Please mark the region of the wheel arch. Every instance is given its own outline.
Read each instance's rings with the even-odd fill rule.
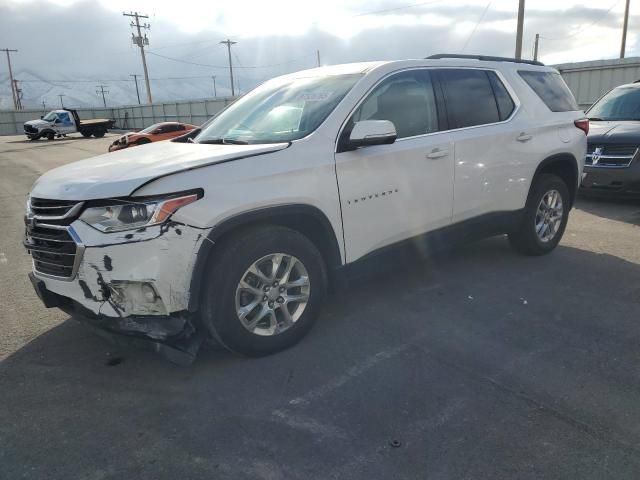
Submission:
[[[545,173],[557,175],[565,182],[569,191],[572,206],[575,200],[577,194],[579,177],[578,161],[573,154],[566,152],[553,155],[544,159],[538,166],[534,174],[531,185],[533,186],[534,182],[538,175]],[[530,194],[532,189],[530,187]]]
[[[343,264],[343,259],[336,233],[329,219],[319,208],[305,204],[288,204],[261,208],[241,213],[226,219],[212,229],[207,238],[202,244],[197,254],[196,262],[192,274],[188,310],[195,313],[199,308],[201,290],[205,280],[206,265],[216,250],[216,245],[230,236],[249,228],[272,225],[288,227],[304,235],[316,245],[325,260],[330,280],[333,272]]]

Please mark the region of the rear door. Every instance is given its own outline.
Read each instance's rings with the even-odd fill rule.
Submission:
[[[347,261],[352,261],[385,246],[449,224],[451,219],[453,175],[453,147],[449,134],[442,131],[436,99],[438,94],[434,86],[429,69],[415,69],[395,73],[381,80],[367,95],[351,115],[341,133],[335,158],[343,219]],[[394,123],[398,136],[394,144],[363,147],[353,150],[346,148],[346,141],[355,122],[368,119],[388,120]]]
[[[521,208],[528,191],[528,175],[523,175],[536,160],[536,152],[530,146],[534,134],[527,123],[517,118],[519,103],[515,95],[496,71],[484,69],[465,68],[437,69],[437,75],[442,87],[455,153],[455,167],[453,223],[492,212],[515,210]]]

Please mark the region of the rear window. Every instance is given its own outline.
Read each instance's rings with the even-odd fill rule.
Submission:
[[[559,73],[552,72],[530,71],[519,71],[518,73],[546,105],[551,111],[556,112],[575,111],[580,110],[571,92],[562,79]]]
[[[444,69],[437,71],[442,80],[450,126],[452,128],[459,128],[500,122],[500,116],[489,77],[486,71],[469,69]]]

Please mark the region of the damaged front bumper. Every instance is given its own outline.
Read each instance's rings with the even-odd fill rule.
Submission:
[[[187,363],[187,359],[193,356],[202,341],[195,314],[189,311],[192,274],[200,248],[207,237],[208,231],[172,222],[136,230],[116,233],[101,233],[80,221],[76,221],[68,227],[71,236],[77,244],[74,272],[70,278],[61,278],[38,270],[41,260],[34,261],[34,271],[30,275],[34,288],[46,307],[58,307],[101,333],[120,338],[127,337],[140,346],[145,346],[164,354],[177,363]],[[26,247],[30,247],[28,233]]]

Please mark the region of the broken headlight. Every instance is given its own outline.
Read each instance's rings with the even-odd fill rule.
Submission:
[[[193,202],[199,198],[198,194],[194,193],[188,195],[163,199],[156,199],[144,202],[135,202],[123,200],[118,203],[87,208],[79,219],[100,231],[107,233],[149,226],[162,223],[180,208]]]

